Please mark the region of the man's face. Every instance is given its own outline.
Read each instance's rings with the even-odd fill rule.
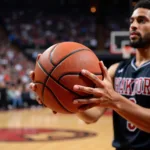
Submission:
[[[132,47],[137,48],[145,48],[150,46],[150,11],[149,9],[139,8],[135,10],[132,15],[130,19],[130,30],[129,28],[130,34],[130,43]]]

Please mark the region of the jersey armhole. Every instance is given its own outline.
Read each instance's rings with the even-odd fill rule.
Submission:
[[[115,82],[115,78],[117,74],[117,71],[126,65],[132,62],[130,61],[133,59],[130,59],[126,60],[120,61],[118,67],[116,69],[113,80],[113,84]]]

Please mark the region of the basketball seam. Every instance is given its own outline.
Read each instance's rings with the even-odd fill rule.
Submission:
[[[50,53],[50,62],[51,62],[54,67],[55,65],[52,59],[51,54],[59,44],[60,43],[56,44],[53,48]]]
[[[63,76],[72,75],[83,75],[81,73],[75,72],[68,72],[63,74],[59,77],[58,82],[60,83],[61,78],[65,77]],[[102,73],[95,73],[91,72],[95,75],[102,75]]]
[[[53,77],[51,76],[52,72],[56,69],[58,65],[64,61],[65,59],[74,54],[81,51],[87,50],[88,51],[92,51],[90,49],[82,48],[83,49],[79,49],[75,50],[66,56],[55,65],[56,64],[52,64],[54,65],[54,68],[48,73],[44,68],[38,59],[38,63],[43,71],[44,72],[48,75],[47,76],[44,82],[44,85],[42,91],[42,100],[44,104],[44,90],[46,86],[46,84],[50,76],[56,83],[57,83],[63,87],[63,88],[76,95],[82,97],[82,96],[65,87],[60,83]],[[53,51],[55,50],[56,46],[60,45],[58,44],[53,48],[52,52]],[[52,61],[51,55],[52,51],[50,54],[50,61]],[[65,108],[66,109],[69,111],[68,108]],[[57,100],[61,103],[59,100],[59,99]],[[55,95],[54,92],[53,94]],[[64,106],[62,107],[64,108]]]
[[[36,62],[38,62],[38,66],[42,69],[40,70],[43,70],[44,74],[45,72],[47,76],[48,75],[47,72],[41,64],[39,64],[39,60]],[[44,91],[44,87],[43,85],[42,92],[42,102],[44,102],[44,98],[43,95]],[[50,52],[51,55],[51,52],[55,49],[58,44],[56,44],[52,49]],[[52,64],[53,66],[54,68],[55,66],[56,65],[52,63],[54,62],[51,62],[51,60],[50,61]],[[44,86],[46,81],[47,81],[47,77],[44,82]]]
[[[91,97],[88,95],[89,96],[84,96],[77,94],[79,93],[74,92],[66,87],[62,84],[58,82],[56,82],[58,81],[49,74],[47,72],[40,63],[38,60],[38,64],[43,71],[44,73],[44,70],[47,75],[49,79],[50,76],[54,81],[55,82],[57,83],[65,89],[72,93],[73,94],[77,95],[75,96],[81,96],[79,97],[84,99],[85,97],[85,99]],[[64,109],[68,112],[74,113],[73,112],[64,107],[59,100],[59,99],[56,98],[56,99],[59,105],[60,104],[63,108]],[[47,81],[43,83],[41,82],[33,82],[35,83],[39,83],[43,84],[43,89],[45,89],[45,87],[49,89],[50,89],[46,84]],[[44,103],[44,90],[42,90],[42,103]],[[56,97],[52,90],[50,90],[51,92],[54,96],[55,97]],[[49,80],[47,78],[44,80]]]
[[[57,82],[58,81],[49,74],[48,73],[44,68],[38,60],[38,64],[43,71],[44,73],[44,70],[47,75],[46,79],[44,81],[42,91],[42,103],[44,103],[44,91],[46,86],[47,88],[46,83],[47,82],[49,77],[53,79],[53,80],[65,89],[72,93],[73,94],[77,95],[75,96],[79,96],[82,97],[80,95],[74,92],[67,88],[63,85],[61,83]],[[59,105],[60,103],[62,107],[67,111],[72,113],[74,112],[72,112],[63,106],[59,100],[60,99],[56,99]],[[54,94],[52,95],[55,95],[52,90],[50,91]],[[35,81],[34,83],[36,83]]]
[[[92,51],[90,49],[82,48],[83,49],[79,49],[75,50],[67,55],[56,64],[53,65],[56,67],[61,63],[68,57],[75,53],[80,51],[85,50]],[[50,55],[50,59],[52,62],[52,54],[51,56],[52,52],[51,51]],[[52,50],[54,51],[56,47]],[[58,44],[57,43],[57,45],[58,45]],[[54,69],[55,69],[55,68],[54,67]],[[53,71],[53,70],[52,69],[52,71]],[[52,72],[51,71],[51,73],[52,73]]]
[[[66,111],[70,113],[74,113],[70,111],[63,106],[55,95],[50,88],[43,83],[41,82],[35,82],[33,83],[40,84],[41,84],[47,88],[55,98],[60,106],[62,106],[62,108]]]
[[[39,61],[38,60],[38,64],[43,71],[45,71],[45,72],[47,75],[46,80],[45,78],[44,82],[46,86],[46,82],[47,82],[49,77],[50,77],[56,82],[62,86],[64,88],[74,94],[78,96],[80,96],[80,95],[74,92],[67,88],[62,84],[57,81],[53,76],[50,76],[52,75],[48,73],[43,67]],[[44,91],[44,90],[43,89],[43,91]]]

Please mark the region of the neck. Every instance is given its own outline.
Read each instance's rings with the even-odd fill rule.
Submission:
[[[150,60],[150,47],[148,48],[144,49],[146,48],[142,49],[137,49],[136,52],[136,66],[138,67],[145,63],[146,62]]]

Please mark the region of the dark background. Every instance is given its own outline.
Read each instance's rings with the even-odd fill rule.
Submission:
[[[99,59],[104,61],[104,64],[108,67],[112,64],[119,61],[123,60],[122,55],[114,54],[110,54],[110,47],[109,43],[110,33],[115,30],[124,31],[128,31],[129,25],[128,20],[132,12],[133,7],[137,1],[135,0],[1,0],[0,3],[0,74],[1,78],[0,85],[0,109],[8,109],[12,102],[8,101],[6,93],[11,86],[22,87],[22,96],[24,105],[23,107],[34,105],[36,102],[31,100],[35,99],[29,95],[33,94],[26,88],[30,81],[28,73],[29,73],[29,70],[34,68],[35,60],[36,57],[33,57],[33,53],[39,49],[44,50],[57,42],[61,42],[63,41],[70,40],[71,37],[70,32],[66,27],[67,26],[72,30],[73,23],[78,23],[81,24],[74,29],[78,31],[78,35],[74,39],[75,41],[80,42],[85,45],[92,49],[99,58]],[[24,38],[22,36],[22,32],[21,27],[23,23],[27,24],[28,23],[35,29],[31,31],[36,33],[36,30],[40,30],[40,25],[43,32],[47,21],[47,18],[54,21],[52,28],[45,28],[52,31],[56,39],[49,41],[51,42],[46,41],[46,44],[41,46],[32,43],[23,43]],[[93,47],[90,47],[88,39],[88,36],[93,38],[97,41],[97,45]],[[57,31],[58,27],[54,28],[62,21],[65,25],[65,30]],[[8,58],[8,51],[13,51],[13,59]],[[18,65],[22,67],[22,71],[16,71],[15,68]],[[92,13],[90,10],[91,6],[96,8],[96,12]],[[41,40],[45,39],[45,35],[37,37]],[[92,28],[91,22],[94,27],[94,31],[91,33],[90,29]],[[28,80],[25,82],[22,81],[24,76]],[[40,21],[40,24],[38,24],[35,20]],[[27,51],[28,47],[32,50]],[[30,31],[28,34],[30,38]],[[28,33],[25,31],[25,35]],[[36,40],[33,38],[32,41]],[[67,25],[67,20],[69,20]]]

